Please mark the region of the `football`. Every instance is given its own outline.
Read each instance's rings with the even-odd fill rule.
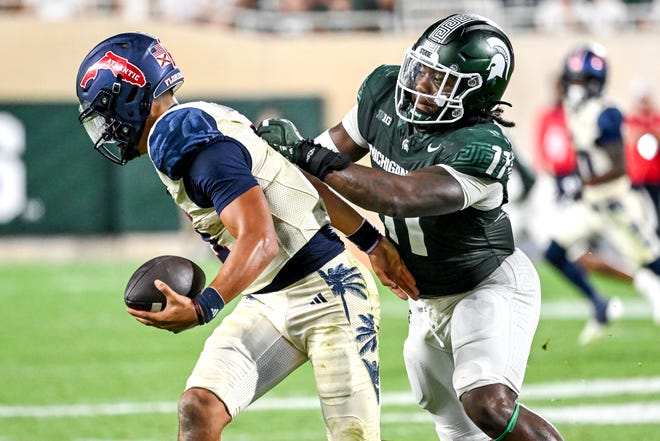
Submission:
[[[176,292],[191,298],[198,294],[204,289],[206,280],[203,270],[191,260],[180,256],[166,255],[153,258],[141,265],[131,276],[124,291],[124,300],[126,305],[133,309],[156,312],[163,310],[166,306],[166,298],[154,285],[154,281],[158,279],[166,283]]]

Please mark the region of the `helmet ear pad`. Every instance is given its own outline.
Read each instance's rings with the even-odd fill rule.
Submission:
[[[603,82],[595,78],[588,81],[587,86],[588,95],[591,96],[597,96],[601,94],[604,87],[604,82]]]
[[[151,94],[151,84],[147,83],[143,89],[136,86],[132,86],[127,98],[127,103],[139,100],[139,104],[137,104],[137,114],[133,124],[122,124],[119,129],[116,135],[118,141],[120,141],[121,159],[125,162],[140,156],[139,148],[139,144],[145,129],[147,119],[150,114],[153,101]]]
[[[151,84],[147,83],[138,107],[138,114],[140,115],[142,122],[139,127],[139,130],[134,133],[131,140],[127,141],[126,147],[122,150],[122,159],[128,161],[137,157],[140,155],[139,148],[139,143],[142,137],[142,135],[145,129],[146,121],[150,114],[153,101],[151,98]]]
[[[151,111],[153,101],[150,96],[151,88],[151,84],[147,83],[145,87],[145,92],[143,95],[138,108],[138,112],[140,116],[148,117]]]

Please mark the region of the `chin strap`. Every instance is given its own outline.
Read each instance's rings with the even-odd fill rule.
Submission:
[[[122,165],[123,165],[127,162],[139,156],[139,151],[137,147],[132,145],[130,146],[126,146],[122,151],[122,157],[121,155]]]

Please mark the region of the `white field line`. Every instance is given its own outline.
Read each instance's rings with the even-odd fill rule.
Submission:
[[[587,320],[592,314],[588,301],[576,295],[574,299],[555,300],[543,302],[541,309],[541,319],[569,320],[582,319]],[[645,300],[640,297],[639,299],[627,299],[623,301],[623,314],[622,319],[637,320],[647,320],[651,321],[651,307]],[[381,305],[383,317],[407,317],[408,309],[406,302],[383,302]]]
[[[541,318],[554,319],[588,319],[592,314],[588,301],[577,296],[576,300],[559,300],[544,302],[541,308]],[[650,304],[643,299],[629,299],[623,300],[623,319],[638,319],[651,320],[652,315]]]
[[[660,423],[660,402],[646,402],[617,404],[583,405],[556,407],[529,407],[535,412],[555,424],[604,424],[611,425],[646,424],[655,424]],[[432,424],[429,415],[420,411],[412,413],[406,412],[382,412],[381,423],[386,424],[402,424],[425,423]]]
[[[660,377],[642,377],[638,378],[579,380],[574,381],[530,384],[524,384],[520,400],[543,400],[577,398],[587,398],[613,396],[626,394],[653,395],[660,396]],[[406,392],[383,393],[382,400],[382,407],[414,404],[411,394]],[[253,406],[258,407],[260,401]]]
[[[612,379],[595,379],[586,381],[575,381],[534,384],[524,385],[521,395],[521,400],[532,399],[554,399],[588,397],[601,397],[628,394],[651,395],[656,394],[656,397],[660,397],[660,377],[642,377],[640,378]]]
[[[584,381],[563,382],[525,385],[521,401],[538,399],[587,398],[632,394],[657,396],[660,392],[660,377],[625,379],[600,379]],[[635,403],[592,405],[580,405],[534,409],[553,422],[581,424],[598,423],[618,424],[643,423],[660,423],[660,401]],[[40,418],[165,413],[176,414],[176,402],[125,402],[124,403],[28,406],[0,406],[0,418],[12,418],[23,417]],[[402,422],[428,422],[428,416],[422,412],[415,413],[386,411],[393,406],[415,406],[410,393],[406,392],[384,393],[382,397],[384,423]],[[283,398],[265,397],[253,404],[247,411],[298,410],[319,409],[317,397],[289,397]]]

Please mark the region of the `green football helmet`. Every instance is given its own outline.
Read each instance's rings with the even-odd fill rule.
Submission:
[[[511,77],[514,67],[514,55],[510,40],[501,28],[489,19],[473,14],[454,14],[436,22],[425,31],[413,46],[406,51],[397,80],[396,93],[396,108],[399,117],[421,128],[430,128],[434,125],[451,123],[484,110],[490,110],[502,97]]]

